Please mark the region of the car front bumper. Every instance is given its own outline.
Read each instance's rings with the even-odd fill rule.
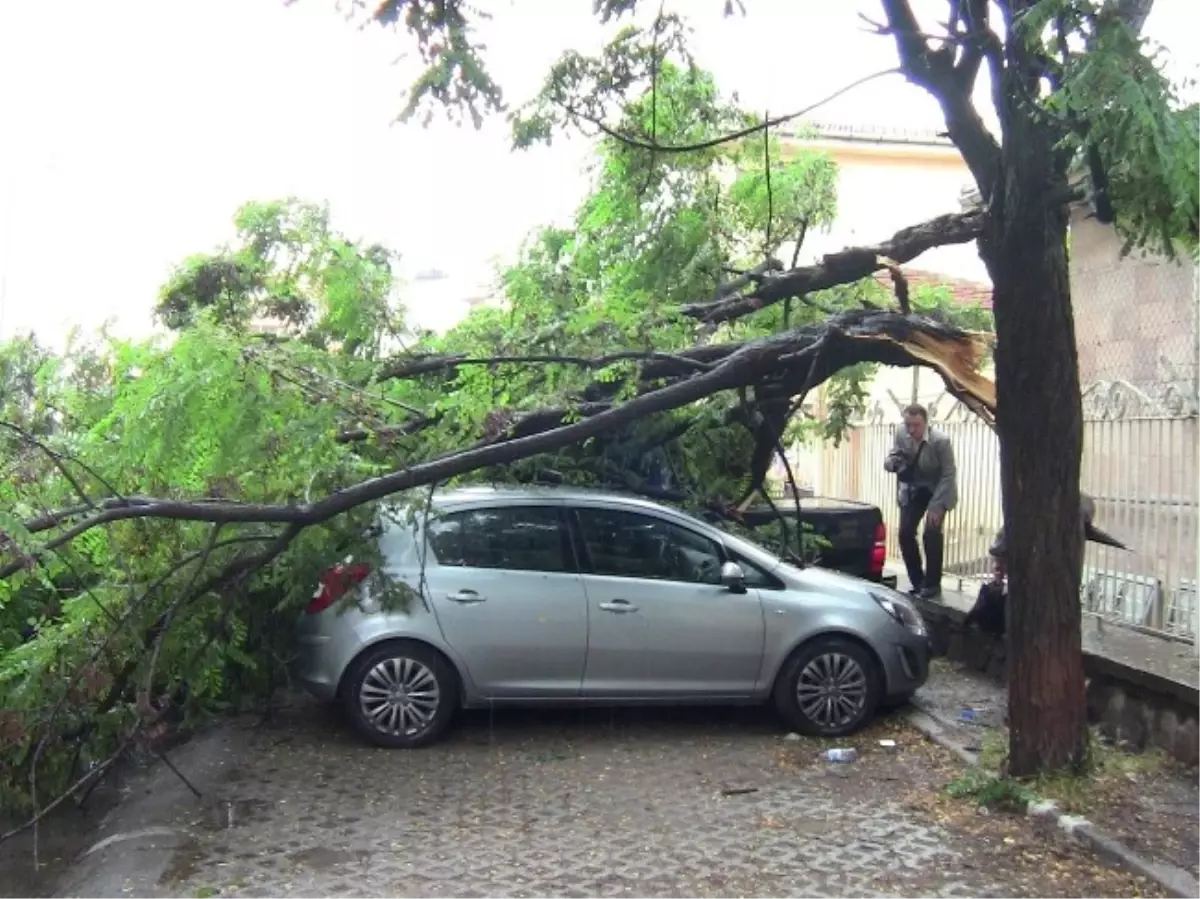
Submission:
[[[885,660],[885,670],[887,681],[886,693],[889,698],[909,696],[925,683],[928,677],[932,650],[931,639],[926,635],[910,634],[894,641]]]

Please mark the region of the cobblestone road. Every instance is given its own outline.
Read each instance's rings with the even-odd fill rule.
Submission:
[[[516,713],[468,716],[442,745],[414,753],[376,750],[357,743],[331,714],[301,705],[288,712],[282,727],[258,732],[249,755],[208,804],[180,820],[195,836],[177,855],[161,886],[172,895],[407,896],[983,895],[1136,895],[1144,886],[1100,867],[1077,848],[1045,845],[1023,819],[973,818],[966,830],[929,806],[928,799],[955,771],[940,751],[897,721],[883,722],[855,741],[863,755],[854,765],[830,766],[819,760],[819,743],[785,739],[769,716],[749,710]],[[885,735],[900,741],[895,751],[877,747]]]

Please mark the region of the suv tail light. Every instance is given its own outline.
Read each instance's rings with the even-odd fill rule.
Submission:
[[[326,571],[321,577],[319,586],[305,610],[307,614],[318,614],[324,611],[343,596],[352,588],[363,582],[370,574],[370,566],[365,563],[352,564],[348,563],[341,563]]]
[[[877,579],[882,577],[886,556],[886,549],[887,529],[885,523],[881,522],[876,527],[874,544],[871,551],[868,571],[871,577]]]

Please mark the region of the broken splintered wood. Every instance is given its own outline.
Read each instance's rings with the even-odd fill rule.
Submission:
[[[982,211],[975,210],[961,214],[946,214],[897,232],[890,239],[873,246],[851,248],[824,256],[821,262],[814,265],[794,268],[775,274],[765,274],[750,294],[684,306],[681,311],[687,316],[714,324],[739,318],[761,308],[795,297],[865,278],[885,266],[879,262],[881,256],[902,265],[934,247],[967,243],[977,238],[982,230],[984,219]]]
[[[911,313],[909,284],[898,262],[886,256],[878,256],[877,264],[887,269],[893,283],[895,295],[900,312],[906,315]]]

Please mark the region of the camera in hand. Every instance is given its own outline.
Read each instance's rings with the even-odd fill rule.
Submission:
[[[916,476],[918,464],[925,446],[923,441],[919,446],[915,455],[911,461],[906,461],[901,467],[897,468],[896,473],[897,478],[900,483],[907,484],[912,483]],[[902,454],[897,454],[902,460],[903,458]]]

